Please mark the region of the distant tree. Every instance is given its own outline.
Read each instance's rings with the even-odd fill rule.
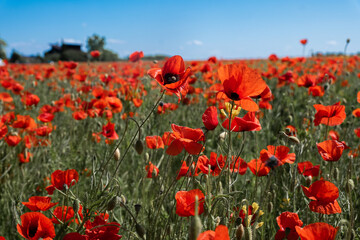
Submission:
[[[61,54],[59,53],[53,52],[55,53],[45,53],[44,58],[44,62],[56,62],[60,60],[61,56]]]
[[[22,56],[15,50],[12,50],[12,51],[9,61],[11,63],[20,63],[24,62],[24,60]]]
[[[102,52],[102,54],[100,56],[100,61],[118,61],[119,59],[118,54],[110,50],[106,49],[105,48]]]
[[[100,37],[99,35],[95,34],[93,34],[90,38],[89,36],[87,40],[87,44],[86,46],[88,50],[89,53],[94,50],[103,51],[106,43],[105,37]]]
[[[6,42],[2,39],[0,39],[0,58],[2,59],[6,59],[6,55],[5,48],[7,46]]]

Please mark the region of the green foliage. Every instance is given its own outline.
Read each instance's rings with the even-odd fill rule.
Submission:
[[[19,53],[15,50],[13,50],[10,57],[9,62],[12,63],[20,63],[24,62],[24,60],[21,54]]]
[[[7,45],[7,43],[2,39],[0,39],[0,59],[4,59],[8,58],[6,56],[5,48]]]
[[[119,59],[118,54],[110,50],[106,49],[104,49],[101,54],[100,57],[100,61],[118,61]]]
[[[63,52],[60,57],[60,60],[65,61],[73,61],[82,62],[87,61],[87,54],[81,51],[73,50],[67,50]]]
[[[105,43],[106,45],[105,37],[102,37],[97,34],[94,34],[90,37],[88,37],[86,47],[88,50],[88,52],[95,51],[93,50],[103,51],[104,49]]]

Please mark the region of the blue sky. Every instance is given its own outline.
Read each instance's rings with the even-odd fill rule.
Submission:
[[[227,59],[232,58],[253,58],[266,57],[273,53],[279,56],[297,56],[302,55],[302,47],[298,41],[303,38],[308,38],[307,55],[312,51],[330,52],[338,52],[343,50],[347,38],[352,39],[348,48],[348,53],[360,52],[360,0],[321,0],[317,1],[269,0],[248,1],[238,0],[229,1],[197,0],[184,0],[180,1],[162,0],[147,1],[143,0],[102,0],[0,0],[0,37],[8,43],[7,52],[10,53],[14,49],[26,55],[42,53],[50,48],[49,43],[58,42],[62,39],[82,43],[85,51],[86,38],[95,33],[106,37],[107,43],[106,47],[118,53],[120,57],[125,57],[134,51],[141,50],[146,54],[165,54],[172,55],[179,54],[186,59],[205,59],[211,56]]]

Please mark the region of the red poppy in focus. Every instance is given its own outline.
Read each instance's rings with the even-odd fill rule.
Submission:
[[[159,169],[153,164],[150,161],[149,164],[145,166],[145,170],[147,171],[147,178],[157,177],[159,173]]]
[[[66,171],[58,170],[54,171],[51,175],[51,182],[53,184],[49,186],[45,189],[48,190],[48,189],[53,191],[54,189],[55,188],[59,190],[63,190],[65,186],[66,185],[69,189],[69,187],[74,185],[78,182],[79,176],[78,172],[74,169],[69,169],[71,170],[64,170]],[[49,193],[50,195],[53,193]]]
[[[232,100],[236,101],[236,105],[238,105],[242,108],[248,111],[257,111],[259,108],[257,104],[250,97],[255,97],[259,95],[263,92],[267,85],[258,72],[242,64],[230,64],[219,67],[218,71],[218,75],[221,82],[223,86],[223,90],[218,93],[218,97]]]
[[[76,232],[71,232],[73,233],[69,233],[64,236],[63,240],[88,240],[87,236],[86,235],[82,235]]]
[[[322,158],[326,161],[338,161],[340,158],[342,154],[344,149],[345,149],[345,145],[341,142],[336,140],[326,140],[326,141],[319,143],[316,144],[318,149],[318,151]]]
[[[155,149],[164,148],[164,143],[161,137],[159,136],[148,136],[146,137],[145,138],[146,144],[149,149]]]
[[[192,189],[194,190],[186,191],[178,191],[175,196],[176,202],[176,213],[178,216],[185,217],[194,216],[195,214],[195,207],[196,195],[198,198],[198,213],[199,215],[203,213],[204,209],[204,205],[205,197],[201,190],[199,189]]]
[[[268,175],[269,171],[270,173],[271,168],[267,166],[259,159],[254,159],[247,163],[248,168],[250,169],[253,174],[259,177]]]
[[[317,104],[313,105],[316,110],[315,118],[314,123],[316,127],[320,124],[322,124],[332,126],[339,125],[345,120],[346,116],[345,110],[345,106],[339,104],[341,103],[339,102],[329,106],[320,105],[322,104]]]
[[[301,240],[335,240],[338,229],[338,227],[336,228],[326,223],[321,222],[317,222],[306,226],[302,228],[298,226],[295,227],[298,234]]]
[[[234,172],[238,172],[240,175],[244,175],[246,172],[248,167],[246,162],[241,158],[240,157],[236,158],[236,160],[234,159],[234,155],[230,164],[230,170]]]
[[[213,130],[217,127],[218,123],[217,113],[217,109],[215,106],[211,106],[207,108],[202,116],[202,120],[204,125],[207,130]]]
[[[297,226],[302,227],[303,223],[299,218],[298,214],[297,213],[287,212],[282,212],[281,215],[276,218],[278,226],[280,227],[275,236],[275,240],[281,240],[285,239],[290,240],[298,240],[299,237],[296,231],[295,227]]]
[[[148,75],[152,78],[156,80],[162,87],[178,96],[180,103],[181,96],[185,96],[188,88],[187,80],[191,72],[191,68],[190,67],[185,70],[185,64],[181,56],[175,55],[167,60],[164,65],[162,69],[158,68],[153,68],[148,71]]]
[[[210,157],[210,159],[205,155],[200,156],[198,159],[197,166],[201,171],[204,174],[211,174],[214,176],[218,176],[224,167],[225,166],[226,158],[226,157],[220,154],[219,157],[215,152],[211,152]]]
[[[323,180],[318,180],[312,184],[309,188],[301,186],[305,195],[310,199],[315,201],[309,202],[309,207],[311,211],[330,215],[328,214],[342,213],[341,209],[336,199],[339,197],[339,191],[337,187],[333,183]]]
[[[96,50],[92,51],[90,53],[93,58],[98,58],[100,55],[100,51]]]
[[[303,162],[299,162],[297,165],[297,167],[298,173],[304,175],[302,176],[306,176],[317,177],[319,175],[320,167],[320,165],[317,165],[313,166],[313,165],[310,161],[307,161]]]
[[[256,117],[256,113],[254,112],[247,112],[242,118],[239,117],[235,117],[231,122],[231,131],[235,132],[252,131],[259,131],[262,129],[259,121]],[[225,129],[229,129],[229,118],[227,118],[222,124],[222,125]]]
[[[215,231],[210,230],[200,233],[197,239],[198,240],[230,240],[228,229],[225,225],[218,225],[215,230]]]
[[[74,217],[74,211],[73,207],[63,206],[59,206],[55,208],[53,212],[53,216],[55,216],[50,220],[55,224],[61,224],[61,222],[59,222],[59,220],[65,223],[70,221]],[[73,220],[71,221],[72,223],[73,221]]]
[[[51,203],[51,197],[34,196],[29,198],[29,202],[22,202],[22,204],[29,208],[32,211],[46,211],[59,203]]]
[[[173,131],[168,138],[173,139],[166,151],[167,154],[170,155],[175,156],[181,153],[184,148],[190,154],[194,155],[198,155],[201,151],[203,147],[203,145],[197,142],[201,141],[205,141],[205,137],[202,130],[200,129],[192,129],[187,127],[179,126],[172,124],[171,127]]]
[[[277,146],[267,145],[267,150],[265,149],[261,150],[260,155],[260,160],[267,166],[271,168],[272,168],[283,165],[283,164],[287,163],[291,164],[295,162],[296,157],[295,153],[289,153],[290,149],[288,147],[284,146]]]
[[[97,215],[99,216],[95,216],[94,220],[91,222],[90,220],[86,221],[84,227],[85,225],[86,230],[85,231],[86,239],[89,240],[117,240],[122,238],[122,236],[117,234],[119,233],[120,228],[120,224],[116,222],[112,222],[108,223],[105,217],[101,215]]]
[[[56,234],[55,235],[55,230],[54,226],[49,218],[46,217],[46,216],[39,212],[29,212],[22,215],[21,216],[21,225],[17,223],[17,230],[20,235],[25,238],[31,240],[36,240],[40,239],[49,240],[54,238]]]
[[[134,52],[129,56],[129,60],[132,62],[134,62],[139,61],[142,57],[143,59],[144,55],[142,51],[138,52],[140,51],[136,51]]]
[[[300,42],[302,45],[306,45],[308,41],[307,39],[301,39]]]

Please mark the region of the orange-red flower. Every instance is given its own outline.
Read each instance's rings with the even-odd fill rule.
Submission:
[[[100,51],[96,50],[92,51],[90,53],[93,58],[98,58],[100,55]]]
[[[149,164],[145,166],[145,170],[147,171],[147,178],[152,178],[154,175],[155,177],[158,176],[159,172],[159,169],[156,167],[158,166],[156,166],[150,162],[149,163]]]
[[[238,172],[240,175],[244,175],[246,173],[248,165],[247,164],[242,158],[238,157],[235,159],[234,155],[230,164],[230,170],[234,172]]]
[[[217,112],[217,108],[214,106],[209,106],[205,111],[202,116],[202,120],[204,125],[207,130],[213,130],[217,127],[218,123]]]
[[[247,163],[248,168],[250,169],[253,174],[259,177],[268,175],[269,171],[270,173],[271,168],[269,167],[259,159],[254,159]]]
[[[107,124],[103,126],[101,134],[105,137],[111,140],[115,140],[118,139],[118,136],[115,130],[115,124],[110,122],[107,123]]]
[[[203,193],[200,189],[192,189],[194,190],[186,191],[178,191],[175,196],[176,204],[176,214],[182,217],[187,217],[196,215],[195,214],[195,209],[196,195],[198,198],[198,213],[199,215],[203,213],[204,209],[204,203],[205,197]]]
[[[215,230],[215,231],[210,230],[200,233],[197,239],[198,240],[230,240],[228,229],[225,225],[218,225]]]
[[[138,52],[140,51],[137,51],[133,52],[131,55],[130,53],[129,59],[131,62],[135,62],[140,60],[140,59],[144,57],[144,55],[142,51]]]
[[[178,96],[180,102],[181,95],[185,96],[187,91],[188,85],[187,80],[191,72],[191,68],[190,67],[185,70],[185,64],[181,56],[175,55],[167,60],[164,65],[162,69],[160,68],[153,68],[148,71],[148,75],[152,78],[156,80],[162,87]]]
[[[218,71],[218,75],[221,82],[223,86],[223,90],[218,93],[218,97],[228,99],[235,101],[237,105],[244,109],[248,111],[256,111],[259,109],[257,104],[250,97],[256,97],[262,93],[265,89],[267,85],[258,72],[242,64],[230,64],[219,67]]]
[[[339,104],[341,103],[339,102],[329,106],[320,105],[322,104],[317,104],[313,105],[316,110],[315,118],[314,123],[316,127],[320,124],[322,124],[332,126],[339,125],[345,120],[346,116],[345,110],[345,106]]]
[[[22,202],[22,204],[29,208],[32,211],[46,211],[54,206],[58,204],[59,203],[51,203],[51,197],[34,196],[29,198],[29,202]]]
[[[235,117],[231,122],[231,131],[235,132],[252,131],[259,131],[262,129],[259,121],[256,117],[256,116],[255,112],[247,112],[242,118],[238,117]],[[229,118],[227,118],[222,124],[223,127],[227,129],[229,129]]]
[[[300,42],[302,45],[306,45],[308,41],[307,39],[301,39]]]
[[[20,235],[25,238],[29,240],[36,240],[40,239],[49,240],[53,239],[56,236],[55,231],[54,225],[52,224],[51,220],[41,213],[39,212],[29,212],[22,215],[21,216],[21,225],[17,223],[17,230]]]
[[[63,190],[65,186],[69,188],[69,187],[74,185],[78,182],[79,176],[78,172],[74,169],[69,169],[71,170],[64,170],[66,171],[58,170],[54,171],[51,175],[51,181],[52,185],[48,186],[46,189],[50,195],[52,194],[55,188],[59,190]]]
[[[224,167],[225,166],[226,158],[226,157],[220,154],[219,157],[215,152],[211,152],[210,156],[210,160],[206,155],[199,156],[197,164],[197,166],[201,171],[204,174],[211,174],[214,176],[218,176]]]
[[[317,177],[319,175],[320,167],[320,165],[317,165],[313,166],[313,165],[310,161],[307,161],[303,162],[299,162],[297,165],[297,167],[298,173],[304,175],[302,176],[306,176]]]
[[[297,226],[302,227],[303,223],[299,218],[298,214],[297,213],[287,212],[282,212],[281,215],[276,218],[278,226],[280,227],[275,236],[275,240],[281,240],[285,239],[290,240],[298,240],[299,237],[296,231],[295,227]]]
[[[166,151],[167,154],[175,156],[181,153],[184,148],[190,154],[194,155],[198,155],[202,149],[203,145],[197,142],[201,141],[205,141],[205,137],[203,131],[200,129],[193,129],[186,127],[182,126],[178,126],[172,123],[171,127],[173,131],[170,135],[169,138],[173,140],[172,141]]]
[[[298,226],[295,227],[298,234],[301,240],[335,240],[336,235],[338,230],[338,227],[336,228],[326,223],[321,222],[317,222],[306,226],[302,228]]]
[[[339,197],[339,191],[337,187],[332,183],[324,180],[320,180],[313,183],[309,188],[301,186],[305,195],[310,199],[315,201],[309,202],[309,207],[311,211],[320,213],[325,214],[330,214],[341,213],[341,209],[336,199]]]
[[[267,150],[265,149],[261,150],[260,155],[260,160],[267,166],[271,168],[272,168],[283,165],[283,164],[287,163],[291,164],[294,163],[296,157],[295,153],[289,153],[290,149],[288,147],[284,146],[277,146],[267,145]]]
[[[161,137],[159,136],[148,136],[146,137],[145,138],[146,144],[149,149],[155,149],[164,148],[164,143]]]
[[[322,158],[326,161],[338,161],[342,155],[344,148],[345,150],[345,146],[342,142],[335,140],[326,140],[326,141],[319,143],[316,144],[318,149],[318,151]]]

